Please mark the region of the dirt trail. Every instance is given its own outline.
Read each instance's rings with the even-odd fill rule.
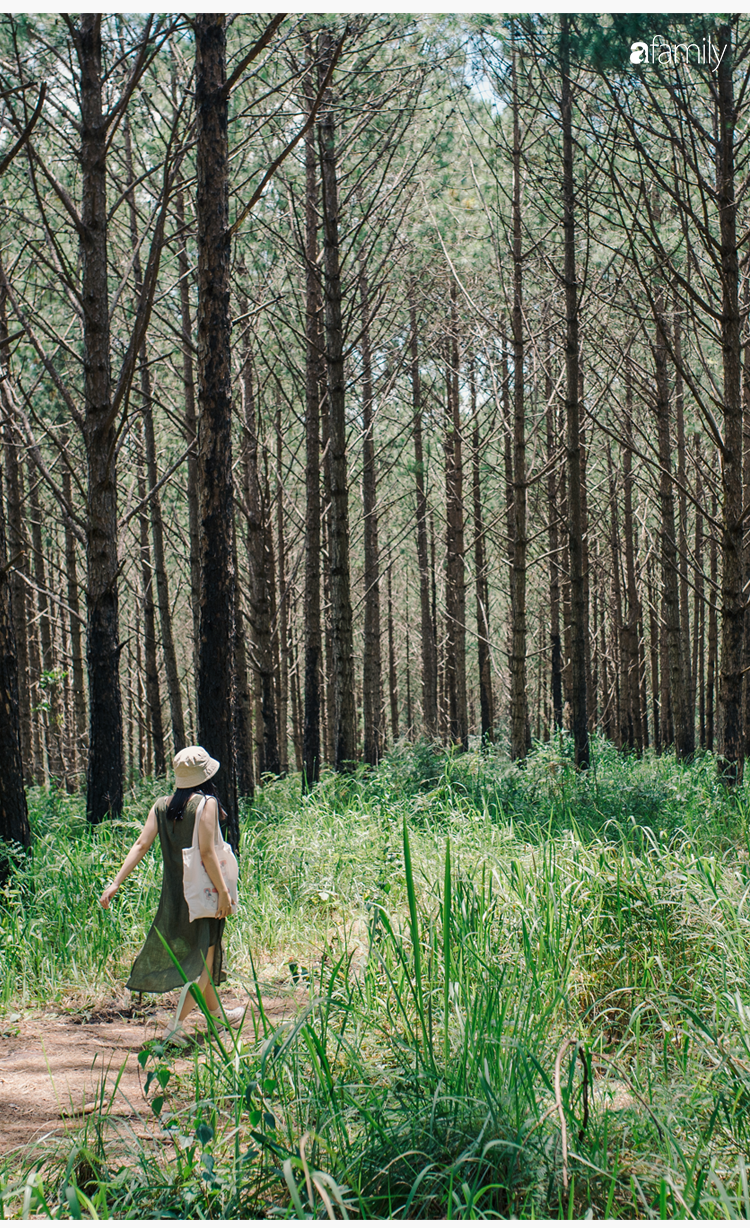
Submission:
[[[177,994],[160,997],[159,1006],[138,1007],[113,1000],[80,1015],[52,1011],[0,1018],[0,1157],[27,1149],[32,1144],[80,1130],[86,1115],[96,1111],[104,1085],[105,1105],[111,1100],[110,1115],[127,1123],[137,1135],[150,1136],[154,1120],[143,1092],[144,1076],[136,1057],[147,1041],[157,1039],[176,1004]],[[263,1008],[269,1020],[275,1023],[294,1016],[308,1001],[307,991],[289,984],[269,985],[263,995]],[[192,1064],[189,1058],[176,1058],[175,1070],[186,1069]],[[250,1007],[243,1034],[254,1036]],[[237,1006],[241,1001],[224,995],[225,1007]],[[199,1023],[202,1018],[196,1010],[187,1023]],[[197,1043],[201,1043],[200,1028],[196,1027]]]

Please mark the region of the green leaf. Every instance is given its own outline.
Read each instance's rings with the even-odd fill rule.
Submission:
[[[158,1096],[153,1099],[151,1107],[154,1113],[157,1118],[160,1114],[164,1103],[164,1096]]]
[[[250,1125],[255,1128],[260,1125],[262,1117],[262,1113],[260,1109],[254,1109],[249,1112],[249,1117]]]
[[[171,1076],[171,1071],[164,1067],[160,1067],[156,1072],[156,1077],[163,1091],[164,1090]]]
[[[205,1146],[214,1138],[214,1130],[208,1123],[200,1122],[196,1128],[196,1135],[201,1145]]]

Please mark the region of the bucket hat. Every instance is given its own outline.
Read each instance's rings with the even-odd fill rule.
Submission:
[[[199,746],[184,747],[173,759],[176,788],[193,788],[203,783],[212,777],[219,770],[220,762],[212,758],[204,748]]]

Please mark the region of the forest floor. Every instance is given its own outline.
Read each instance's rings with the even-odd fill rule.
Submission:
[[[157,1140],[163,1133],[154,1123],[145,1091],[145,1074],[137,1059],[146,1044],[158,1039],[176,1006],[178,993],[162,995],[157,1003],[135,1005],[126,992],[119,998],[103,999],[94,1006],[49,1009],[7,1015],[0,1020],[0,1156],[22,1151],[30,1145],[79,1132],[87,1117],[105,1108],[110,1124],[126,1123],[138,1138]],[[263,985],[263,1009],[269,1021],[280,1023],[296,1014],[308,993],[280,980]],[[175,1073],[184,1073],[193,1065],[189,1054],[206,1040],[202,1014],[195,1010],[188,1020],[188,1028],[195,1041],[174,1064]],[[225,1008],[240,1005],[244,1000],[232,993],[222,995]]]

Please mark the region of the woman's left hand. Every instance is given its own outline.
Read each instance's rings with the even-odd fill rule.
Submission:
[[[99,900],[101,907],[108,910],[112,898],[118,889],[117,885],[111,884],[106,887]]]

